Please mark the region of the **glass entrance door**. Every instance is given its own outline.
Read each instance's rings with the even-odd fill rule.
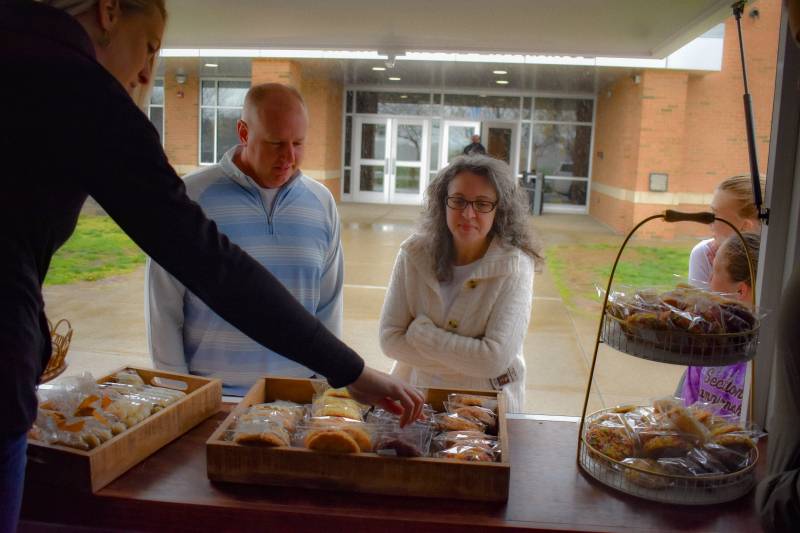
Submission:
[[[422,199],[424,188],[427,184],[427,179],[423,180],[423,175],[427,175],[427,156],[427,151],[429,132],[429,122],[425,120],[411,119],[390,119],[391,123],[392,140],[390,153],[391,157],[391,185],[389,192],[388,202],[393,203],[418,205],[422,203]]]
[[[513,170],[518,167],[517,159],[518,137],[518,123],[494,122],[484,122],[482,126],[483,130],[481,140],[487,150],[487,154],[508,163]]]
[[[357,146],[354,177],[355,183],[356,201],[367,202],[385,203],[387,194],[386,179],[389,148],[389,128],[388,119],[378,118],[359,118],[356,122],[356,136],[354,145]]]
[[[356,120],[356,133],[355,144],[358,148],[355,169],[355,200],[361,202],[411,204],[421,204],[424,189],[427,185],[427,173],[423,172],[427,167],[428,161],[427,149],[430,125],[427,119],[383,118],[361,117]]]
[[[455,157],[463,154],[464,149],[472,142],[471,137],[476,134],[480,133],[481,122],[476,121],[445,121],[443,130],[443,134],[441,160],[441,168],[444,168]]]

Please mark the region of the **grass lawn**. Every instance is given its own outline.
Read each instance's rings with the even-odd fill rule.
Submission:
[[[68,284],[77,281],[92,281],[133,271],[145,262],[145,255],[116,224],[110,217],[101,215],[81,215],[75,231],[71,237],[54,255],[44,285]]]
[[[573,245],[552,245],[546,251],[547,268],[551,273],[561,296],[567,305],[578,312],[598,313],[601,301],[597,294],[597,285],[605,289],[620,242]],[[638,287],[673,287],[678,281],[684,281],[688,274],[688,259],[694,242],[675,242],[655,243],[644,244],[630,243],[623,254],[615,275],[615,287],[622,284]]]

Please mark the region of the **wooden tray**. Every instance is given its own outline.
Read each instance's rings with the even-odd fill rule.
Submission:
[[[28,440],[27,480],[79,490],[95,492],[156,451],[220,410],[222,386],[219,380],[186,375],[151,369],[133,368],[128,367],[119,370],[135,370],[149,385],[154,377],[158,377],[183,382],[187,385],[185,397],[156,413],[92,450],[84,451],[60,445],[50,445],[33,440]],[[100,383],[112,380],[115,373],[96,380]]]
[[[426,401],[438,411],[444,410],[442,403],[451,392],[465,392],[498,398],[498,438],[500,443],[502,462],[484,463],[432,458],[400,458],[381,456],[373,453],[337,454],[316,452],[301,448],[285,447],[270,448],[245,446],[224,440],[225,431],[230,429],[236,416],[242,414],[251,405],[280,399],[306,404],[311,402],[314,392],[311,380],[267,376],[255,384],[244,398],[207,441],[207,476],[214,481],[338,490],[394,495],[491,501],[507,501],[510,471],[507,430],[505,414],[507,408],[505,394],[492,391],[479,391],[428,389]]]

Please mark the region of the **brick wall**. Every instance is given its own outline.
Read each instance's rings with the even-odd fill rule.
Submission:
[[[165,123],[164,127],[165,151],[172,165],[181,176],[198,167],[199,155],[199,84],[198,69],[199,59],[169,59],[165,61],[164,85],[165,89]],[[176,80],[176,74],[180,68],[187,77],[186,83],[181,87]],[[183,96],[179,96],[181,88]]]
[[[329,68],[313,64],[302,65],[296,61],[267,59],[253,59],[252,64],[252,84],[275,82],[291,85],[300,90],[306,102],[309,114],[309,128],[302,170],[309,176],[324,183],[338,201],[340,194],[340,172],[342,97],[342,85],[340,81],[329,79],[333,74]]]
[[[731,16],[726,22],[721,72],[698,73],[652,69],[640,72],[640,84],[636,84],[631,75],[625,75],[598,93],[590,214],[619,232],[627,231],[642,218],[669,208],[695,211],[707,208],[706,200],[720,181],[732,175],[749,173],[746,136],[742,99],[743,89],[735,20]],[[766,171],[775,77],[780,11],[780,0],[760,0],[748,6],[742,21],[751,94],[753,99],[760,172]],[[681,235],[706,235],[708,228],[695,224],[672,224],[652,223],[643,231],[643,235],[666,237]],[[669,193],[648,193],[650,172],[663,172],[669,175]],[[761,15],[756,20],[746,15],[755,6]]]

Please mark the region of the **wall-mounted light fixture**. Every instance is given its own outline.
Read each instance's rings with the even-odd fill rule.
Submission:
[[[187,76],[185,72],[181,67],[175,72],[175,80],[178,85],[177,98],[184,98],[184,86],[187,81]]]

